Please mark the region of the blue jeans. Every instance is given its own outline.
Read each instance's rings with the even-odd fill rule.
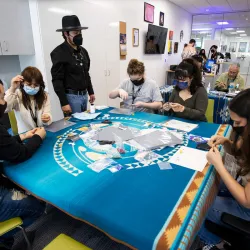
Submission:
[[[219,225],[226,227],[226,225],[225,224],[221,222],[221,216],[223,212],[225,212],[241,218],[246,220],[250,220],[250,209],[248,209],[240,205],[233,197],[224,184],[221,184],[219,193],[215,200],[215,201],[212,206],[209,210],[206,219],[207,219]],[[221,242],[222,239],[221,239],[217,236],[206,229],[203,222],[202,227],[199,232],[198,234],[201,240],[202,241],[206,244],[213,244],[215,245]]]
[[[16,190],[11,190],[7,189],[2,186],[0,186],[0,221],[4,221],[15,217],[20,217],[23,221],[23,227],[26,227],[33,223],[34,221],[44,213],[45,209],[45,204],[40,202],[40,201],[35,198],[31,196],[28,196],[21,192]],[[8,233],[0,237],[0,241],[3,241],[7,239],[12,237],[16,232],[16,230],[13,230]]]
[[[87,94],[83,95],[66,94],[69,104],[72,110],[72,114],[73,113],[79,112],[77,113],[83,112],[87,110],[87,106],[88,96]]]

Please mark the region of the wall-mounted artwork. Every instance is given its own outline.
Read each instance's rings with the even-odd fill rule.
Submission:
[[[135,28],[134,27],[132,32],[133,42],[133,47],[138,47],[139,45],[139,29]]]
[[[151,23],[154,23],[154,8],[156,8],[152,5],[145,2],[144,3],[144,21]]]
[[[168,54],[172,54],[172,41],[168,41]]]
[[[160,12],[159,23],[160,26],[164,26],[164,13],[162,12]]]
[[[182,42],[184,35],[183,29],[182,31],[181,29],[180,36],[180,42]]]
[[[245,53],[246,51],[247,46],[247,42],[241,42],[240,41],[239,46],[238,52],[241,52]]]
[[[178,42],[175,42],[174,45],[174,53],[178,53]]]
[[[174,31],[173,33],[173,31],[169,31],[169,40],[173,40]]]
[[[126,44],[127,43],[126,40],[126,34],[124,34],[120,33],[120,44]]]
[[[230,42],[229,51],[230,52],[236,52],[237,46],[237,42]]]

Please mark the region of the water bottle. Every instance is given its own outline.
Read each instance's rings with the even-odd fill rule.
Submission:
[[[211,92],[210,91],[211,85],[209,81],[207,88],[207,93]]]
[[[229,88],[229,94],[234,93],[234,84],[232,83],[230,83]]]
[[[95,105],[92,103],[91,102],[90,109],[90,113],[93,114],[95,113]]]

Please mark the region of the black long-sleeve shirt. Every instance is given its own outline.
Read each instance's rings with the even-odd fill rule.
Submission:
[[[90,95],[94,94],[93,88],[91,80],[89,73],[90,65],[90,59],[87,50],[80,46],[75,51],[66,41],[54,49],[51,53],[52,66],[51,70],[53,86],[55,91],[59,98],[62,107],[63,106],[68,105],[68,101],[66,95],[65,90],[69,89],[71,90],[82,91],[86,90]]]
[[[0,127],[0,161],[7,161],[17,163],[25,161],[33,155],[39,147],[41,145],[42,141],[41,137],[37,135],[35,135],[31,138],[25,143],[22,143],[22,142],[19,136],[11,136],[1,124]],[[0,174],[0,186],[9,187],[9,181]]]

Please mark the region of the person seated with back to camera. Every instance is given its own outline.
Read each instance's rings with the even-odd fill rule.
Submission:
[[[229,88],[229,87],[232,83],[235,89],[236,90],[240,90],[238,91],[244,90],[245,86],[245,83],[243,77],[239,74],[240,66],[238,63],[235,63],[230,65],[228,72],[226,72],[220,75],[218,79],[216,80],[215,89],[215,90],[219,91],[228,92]]]
[[[41,72],[37,68],[33,67],[28,67],[23,70],[21,74],[13,78],[11,82],[11,87],[7,91],[5,96],[5,100],[7,103],[7,108],[5,112],[9,112],[14,110],[17,122],[18,130],[19,134],[35,128],[44,126],[52,124],[52,118],[50,106],[50,101],[49,96],[47,92],[45,92],[45,86]]]
[[[16,217],[20,217],[23,221],[23,226],[26,227],[35,221],[38,217],[44,213],[45,208],[45,204],[33,197],[25,194],[16,186],[12,182],[2,175],[0,171],[0,222]],[[0,124],[0,168],[2,171],[2,161],[17,163],[25,161],[31,157],[37,150],[42,143],[46,135],[44,128],[36,128],[23,134],[15,136],[10,135],[3,125]],[[7,247],[10,249],[13,243],[13,234],[15,234],[15,229],[0,237],[0,243]],[[7,105],[6,101],[4,99],[4,87],[0,81],[0,118],[2,118]]]
[[[124,108],[135,108],[136,111],[147,112],[151,113],[155,110],[158,110],[162,108],[162,102],[163,100],[160,91],[159,87],[156,82],[150,79],[145,77],[145,68],[144,64],[136,59],[131,59],[128,65],[127,72],[129,76],[129,79],[125,80],[115,89],[109,94],[109,98],[114,99],[119,97],[123,100],[124,104]]]
[[[163,109],[173,114],[177,117],[187,119],[206,122],[207,120],[205,114],[207,109],[208,103],[208,99],[207,92],[204,87],[202,83],[201,76],[201,72],[196,62],[191,58],[187,58],[182,61],[177,67],[175,73],[175,79],[174,81],[175,87],[170,97],[168,102],[163,105]]]

